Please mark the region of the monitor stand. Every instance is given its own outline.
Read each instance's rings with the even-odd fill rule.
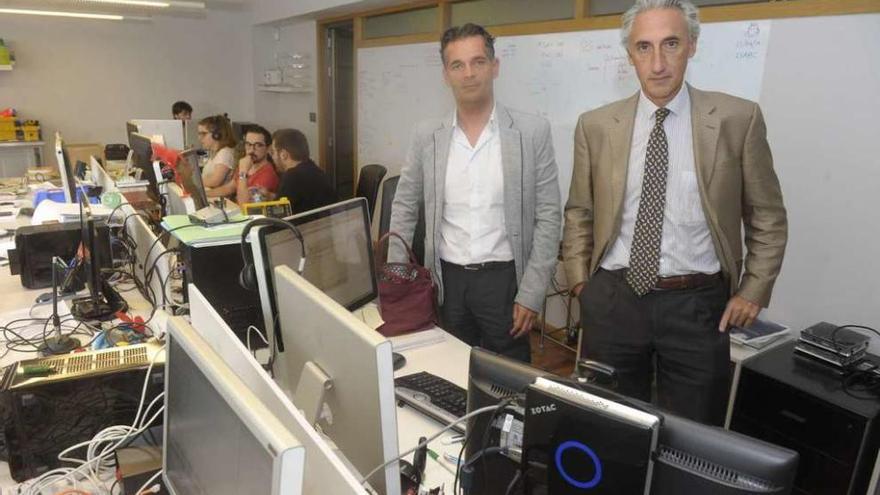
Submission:
[[[332,379],[315,362],[307,361],[304,367],[294,394],[295,398],[294,402],[302,411],[309,424],[316,425],[325,415],[325,401],[327,392],[332,389]]]

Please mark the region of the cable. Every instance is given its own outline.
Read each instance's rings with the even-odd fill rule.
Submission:
[[[830,338],[834,347],[837,348],[837,343],[836,336],[838,332],[843,329],[860,329],[867,330],[875,334],[880,338],[880,331],[868,326],[851,324],[846,325],[838,326],[830,333]]]
[[[160,490],[160,486],[157,484],[149,488],[147,488],[151,483],[155,481],[163,474],[163,470],[159,470],[152,476],[136,491],[135,490],[135,495],[140,495],[150,493],[158,493]]]
[[[365,484],[375,473],[396,462],[414,452],[420,448],[424,447],[447,431],[464,421],[473,417],[489,412],[494,411],[500,407],[498,404],[477,409],[457,419],[440,430],[426,440],[409,450],[375,468],[362,478],[361,484]]]
[[[453,494],[458,495],[458,484],[460,471],[462,467],[465,450],[474,432],[473,429],[468,429],[467,434],[460,450],[453,483]],[[492,416],[487,424],[485,432],[491,429],[492,424],[495,420],[497,412],[506,408],[516,401],[516,397],[509,397],[502,400],[496,405]]]

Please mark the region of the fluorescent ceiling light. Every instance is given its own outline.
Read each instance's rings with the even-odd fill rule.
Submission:
[[[69,12],[59,11],[50,11],[40,10],[20,9],[0,8],[0,14],[12,14],[35,15],[46,16],[67,17],[106,20],[122,20],[125,18],[121,15],[96,14],[88,13]]]
[[[171,5],[169,2],[161,1],[133,0],[85,0],[86,2],[97,3],[112,4],[132,6],[151,7],[166,8]]]

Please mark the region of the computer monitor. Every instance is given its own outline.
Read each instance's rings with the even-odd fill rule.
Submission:
[[[171,495],[227,493],[277,495],[301,494],[304,474],[305,450],[294,434],[250,389],[182,317],[168,319],[167,357],[165,367],[165,396],[163,462],[163,480]]]
[[[128,268],[133,272],[132,274],[155,305],[171,303],[173,291],[169,281],[172,271],[171,254],[165,252],[168,248],[167,242],[159,241],[157,234],[153,231],[141,212],[136,211],[133,206],[126,203],[119,207],[120,213],[125,222],[125,233],[128,238],[135,246],[134,259]]]
[[[159,199],[158,180],[153,165],[153,155],[152,142],[148,136],[138,133],[131,133],[129,136],[130,146],[132,152],[132,166],[141,170],[141,179],[145,179],[149,182],[148,191],[155,199]]]
[[[201,209],[209,205],[205,187],[202,181],[202,177],[197,152],[192,148],[181,152],[176,168],[184,190],[193,198],[196,210]]]
[[[76,179],[75,174],[62,138],[60,134],[56,133],[55,150],[56,156],[56,160],[66,203],[73,203],[77,201],[76,186]]]
[[[185,134],[184,124],[182,120],[166,119],[135,119],[128,122],[138,128],[135,132],[152,138],[161,136],[161,141],[166,147],[177,149],[185,149],[187,145]]]
[[[280,327],[286,345],[284,351],[276,354],[273,363],[274,375],[280,386],[304,412],[307,419],[316,419],[322,431],[338,445],[342,453],[362,475],[399,456],[391,342],[372,329],[327,295],[287,266],[282,265],[275,268],[275,289],[278,300],[284,302],[279,308]],[[381,493],[396,495],[400,494],[400,473],[398,463],[394,462],[367,480]]]
[[[597,386],[557,377],[519,362],[474,347],[471,354],[468,393],[468,411],[496,403],[504,397],[518,393],[541,376],[635,408],[656,413],[662,420],[654,466],[651,495],[687,494],[692,495],[754,495],[770,493],[784,495],[791,493],[799,455],[791,450],[719,428],[700,424],[658,410],[651,405],[615,393]],[[481,475],[491,480],[489,494],[505,493],[507,485],[517,472],[509,469],[515,462],[501,456],[491,456],[486,459],[486,470],[482,469],[482,461],[475,463],[473,487],[481,487]],[[484,420],[482,424],[469,423],[468,428],[480,441],[489,421]],[[497,445],[499,437],[497,430],[490,430],[489,445]],[[469,456],[481,449],[478,441],[474,448],[468,445]],[[501,458],[508,462],[496,462]]]
[[[337,302],[352,311],[375,299],[378,295],[367,201],[363,198],[356,198],[284,218],[297,226],[303,236],[307,254],[303,276]],[[271,226],[262,226],[255,229],[251,234],[254,263],[264,320],[264,327],[272,338],[278,338],[274,315],[278,312],[275,298],[273,269],[278,266],[298,267],[301,256],[301,245],[290,230]]]
[[[337,454],[331,446],[307,420],[286,395],[242,344],[236,335],[196,286],[191,284],[188,288],[192,325],[210,348],[220,356],[223,360],[247,386],[253,394],[295,434],[306,450],[303,490],[307,494],[338,495],[350,495],[364,491],[358,478]]]
[[[134,123],[129,121],[130,122],[126,122],[126,136],[129,137],[129,146],[131,142],[130,139],[130,135],[133,133],[138,133],[139,131],[139,127],[135,124]]]
[[[90,206],[86,197],[82,195],[80,202],[81,243],[78,255],[87,274],[87,287],[90,294],[72,300],[71,313],[75,319],[82,321],[104,321],[114,319],[117,312],[126,311],[128,307],[127,303],[111,285],[101,276],[100,271],[98,249],[110,251],[110,245],[99,246],[97,242],[97,235],[95,221],[91,214]]]

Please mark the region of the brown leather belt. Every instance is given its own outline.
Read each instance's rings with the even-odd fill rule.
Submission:
[[[698,288],[710,285],[721,279],[720,271],[712,274],[699,273],[658,278],[654,288],[656,290],[677,290]]]

